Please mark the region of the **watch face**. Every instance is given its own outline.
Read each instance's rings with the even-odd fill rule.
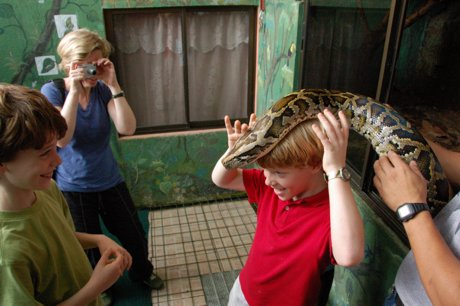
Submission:
[[[411,219],[420,212],[425,210],[429,211],[429,208],[426,203],[406,203],[402,205],[395,211],[397,216],[400,221],[404,222]]]
[[[403,220],[410,216],[413,212],[412,207],[409,205],[404,205],[400,207],[399,207],[397,211],[398,218],[401,220]]]
[[[342,171],[342,178],[345,180],[350,180],[351,176],[351,175],[350,171],[346,168],[343,168]]]

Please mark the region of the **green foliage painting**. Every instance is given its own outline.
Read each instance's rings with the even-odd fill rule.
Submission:
[[[275,102],[280,98],[293,91],[294,88],[295,72],[297,68],[297,47],[300,34],[298,32],[298,24],[299,12],[302,7],[300,1],[267,1],[265,10],[259,14],[259,46],[257,87],[258,91],[257,104],[257,113],[261,114]]]
[[[0,38],[2,45],[0,52],[0,64],[3,68],[0,72],[0,80],[4,82],[22,84],[34,88],[38,88],[44,83],[51,79],[58,77],[57,63],[58,61],[55,52],[59,37],[56,25],[56,16],[64,17],[62,26],[65,30],[60,35],[77,27],[88,27],[103,33],[103,25],[102,12],[99,0],[87,0],[69,1],[61,0],[45,1],[41,0],[35,1],[11,1],[0,1]],[[75,16],[75,20],[79,20],[77,25],[70,16]],[[37,66],[37,60],[41,62]]]

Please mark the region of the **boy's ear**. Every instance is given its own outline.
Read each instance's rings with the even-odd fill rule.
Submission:
[[[318,163],[317,165],[312,167],[312,169],[314,173],[323,172],[322,165],[322,163]]]

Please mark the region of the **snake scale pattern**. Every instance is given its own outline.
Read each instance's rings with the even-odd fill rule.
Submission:
[[[222,160],[224,167],[229,168],[240,168],[252,163],[269,152],[287,133],[300,123],[309,119],[315,118],[319,112],[327,108],[336,114],[341,110],[347,115],[351,128],[367,139],[379,156],[386,155],[391,149],[402,156],[406,161],[415,160],[428,183],[428,203],[435,213],[450,200],[450,186],[438,161],[427,143],[421,135],[411,127],[410,123],[388,105],[380,103],[369,97],[346,92],[322,89],[305,89],[291,93],[277,101],[237,142]]]

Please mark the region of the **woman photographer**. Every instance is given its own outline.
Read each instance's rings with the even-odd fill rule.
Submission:
[[[57,184],[67,199],[77,231],[92,233],[101,233],[99,216],[109,231],[116,236],[133,257],[133,263],[129,273],[131,281],[142,282],[153,289],[162,289],[163,281],[153,273],[153,267],[148,258],[147,240],[131,197],[110,147],[111,119],[118,133],[124,135],[132,135],[136,128],[136,119],[117,80],[113,63],[108,59],[111,49],[111,44],[96,33],[86,29],[79,29],[65,35],[58,45],[57,52],[61,59],[60,67],[66,74],[61,88],[54,82],[46,83],[40,90],[59,111],[69,125],[65,136],[58,141],[59,151],[62,163],[56,170],[55,177]],[[97,250],[91,250],[87,255],[94,266],[100,256]]]

